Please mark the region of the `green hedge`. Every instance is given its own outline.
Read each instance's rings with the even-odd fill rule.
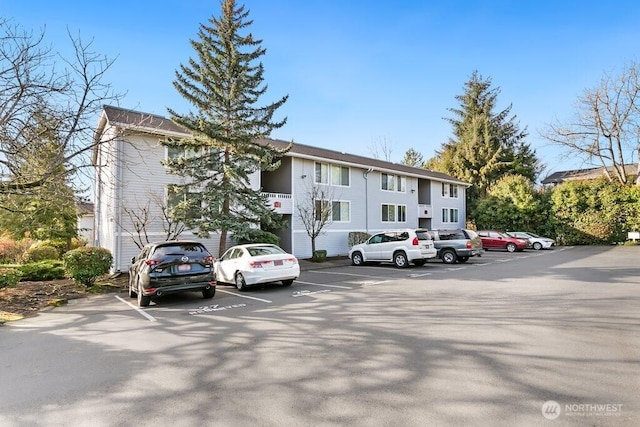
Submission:
[[[108,272],[113,261],[113,256],[107,249],[99,247],[83,247],[69,251],[63,255],[63,260],[65,271],[67,276],[73,278],[76,282],[86,286],[90,286],[94,284],[96,279]]]
[[[65,276],[65,271],[63,263],[61,260],[44,260],[42,261],[34,262],[25,264],[19,267],[19,269],[22,274],[21,281],[42,281],[63,279]]]
[[[12,267],[0,267],[0,289],[6,287],[12,287],[16,285],[20,280],[22,275],[20,271],[16,268]]]

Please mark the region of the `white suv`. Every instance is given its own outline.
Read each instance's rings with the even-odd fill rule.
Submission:
[[[434,246],[432,239],[427,230],[419,229],[400,229],[374,234],[364,243],[354,245],[349,252],[349,256],[354,266],[359,266],[363,265],[367,262],[392,262],[398,268],[408,267],[410,263],[420,266],[424,265],[428,259],[437,257],[437,251]]]

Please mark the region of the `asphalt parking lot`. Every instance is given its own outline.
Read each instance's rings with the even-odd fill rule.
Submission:
[[[447,265],[434,260],[421,267],[327,265],[307,267],[291,287],[270,286],[239,293],[233,286],[220,285],[213,300],[203,300],[198,293],[167,296],[142,311],[125,294],[92,296],[0,328],[0,424],[10,426],[35,425],[117,425],[150,424],[235,426],[240,425],[286,426],[317,425],[355,426],[582,425],[640,426],[640,338],[639,247],[566,247],[549,251],[489,252],[464,264]]]

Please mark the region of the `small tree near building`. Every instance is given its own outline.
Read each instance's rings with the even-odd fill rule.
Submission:
[[[307,233],[311,240],[311,244],[312,256],[316,251],[316,239],[322,234],[324,229],[333,222],[332,206],[333,200],[333,192],[326,188],[314,184],[307,192],[300,203],[296,205],[299,217],[303,224]]]

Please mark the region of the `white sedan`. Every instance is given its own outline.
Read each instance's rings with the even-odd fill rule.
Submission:
[[[290,286],[300,273],[300,268],[298,260],[295,256],[286,252],[278,246],[271,244],[246,244],[230,247],[214,264],[217,282],[235,284],[238,290],[243,291],[250,286],[281,281],[286,286]]]
[[[540,236],[530,232],[508,232],[507,234],[520,239],[528,241],[530,247],[536,250],[545,249],[549,249],[555,246],[555,241],[552,239],[546,237]]]

